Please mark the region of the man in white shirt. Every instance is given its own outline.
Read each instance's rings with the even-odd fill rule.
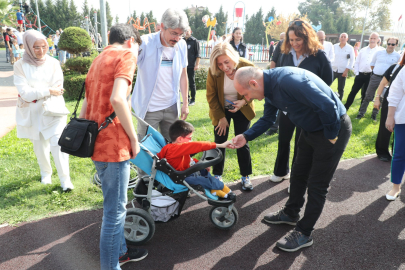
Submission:
[[[216,45],[221,43],[221,41],[217,39],[217,37],[218,36],[214,35],[213,34],[212,39],[210,42],[211,49],[213,49]]]
[[[370,35],[369,40],[369,46],[361,49],[356,59],[354,66],[354,72],[356,76],[350,93],[346,101],[345,107],[348,110],[352,104],[356,96],[360,89],[362,89],[361,94],[361,102],[363,102],[365,95],[370,79],[372,71],[370,64],[372,60],[375,53],[382,49],[376,44],[379,38],[379,34],[375,32]]]
[[[349,70],[353,68],[353,65],[355,60],[355,56],[353,47],[347,43],[348,39],[348,34],[343,32],[340,36],[340,43],[335,44],[334,47],[335,58],[332,64],[332,68],[334,73],[334,81],[337,77],[338,81],[338,92],[340,100],[342,100],[344,94],[344,90],[346,79],[348,75]]]
[[[184,11],[169,8],[164,12],[161,22],[161,30],[158,32],[141,36],[142,42],[137,62],[138,68],[137,78],[132,96],[132,107],[138,117],[142,119],[160,132],[165,138],[169,139],[169,126],[176,121],[181,113],[181,119],[185,120],[189,112],[188,104],[187,51],[187,46],[186,41],[182,38],[184,33],[188,29],[189,25],[187,17]],[[140,140],[146,135],[147,126],[140,121],[138,121],[137,132]],[[182,97],[183,104],[180,110],[180,94]]]
[[[375,53],[372,60],[370,64],[372,72],[370,79],[369,85],[368,85],[364,99],[360,107],[359,112],[356,119],[361,119],[365,114],[370,101],[373,101],[375,93],[382,79],[385,72],[391,65],[399,62],[400,58],[400,54],[394,51],[395,48],[398,44],[399,39],[395,37],[391,37],[387,39],[387,50],[380,50]],[[378,111],[377,109],[374,109],[371,117],[375,122]]]
[[[327,57],[331,63],[333,63],[335,56],[334,51],[334,47],[332,43],[325,40],[325,32],[323,31],[318,31],[317,34],[318,38],[320,42],[324,47],[324,49],[323,49],[325,52]]]
[[[22,44],[23,44],[23,37],[24,31],[23,33],[22,27],[18,26],[17,29],[17,31],[13,31],[14,35],[17,37],[17,41],[19,45]]]

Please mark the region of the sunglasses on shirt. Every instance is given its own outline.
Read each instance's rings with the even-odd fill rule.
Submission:
[[[396,44],[392,43],[387,43],[388,46],[396,46]]]

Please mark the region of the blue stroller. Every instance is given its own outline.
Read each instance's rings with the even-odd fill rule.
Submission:
[[[155,221],[152,215],[152,202],[154,198],[164,195],[173,198],[178,204],[178,210],[167,221],[172,220],[180,216],[184,204],[190,191],[213,206],[208,216],[212,223],[219,229],[227,230],[233,227],[238,221],[238,213],[234,205],[235,200],[224,199],[220,199],[209,192],[200,186],[192,186],[183,180],[189,175],[219,163],[223,158],[220,150],[214,149],[203,152],[203,155],[199,162],[184,171],[177,171],[164,159],[159,159],[156,154],[166,145],[166,140],[160,133],[141,119],[137,121],[141,121],[148,126],[146,136],[139,142],[141,150],[135,159],[131,159],[130,161],[150,176],[144,177],[139,177],[133,193],[132,208],[127,209],[124,232],[127,243],[131,245],[141,245],[147,242],[153,237],[155,230]],[[135,199],[141,206],[141,208],[135,208]],[[160,195],[153,195],[159,190]]]

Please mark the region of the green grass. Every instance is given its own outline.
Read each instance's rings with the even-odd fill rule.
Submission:
[[[70,157],[70,172],[72,181],[75,187],[74,191],[69,193],[62,192],[56,170],[53,164],[53,184],[45,186],[40,183],[40,175],[38,166],[31,142],[25,139],[17,139],[16,134],[16,128],[0,140],[0,224],[6,223],[13,224],[20,222],[34,220],[58,214],[86,209],[96,209],[102,207],[102,193],[99,187],[92,184],[91,180],[95,172],[94,166],[90,159]],[[357,98],[348,113],[353,121],[353,134],[342,159],[358,158],[375,152],[374,147],[379,122],[375,123],[369,118],[372,110],[371,103],[366,117],[360,120],[355,120],[360,103],[360,98]],[[272,174],[277,152],[277,136],[270,136],[262,135],[250,143],[252,159],[253,176]],[[190,107],[190,113],[188,119],[196,128],[193,139],[197,141],[214,141],[213,127],[208,114],[208,108],[204,90],[197,91],[196,105]],[[234,181],[240,178],[236,154],[235,150],[227,149],[224,176],[226,182]],[[263,102],[255,101],[257,115],[252,124],[258,120],[263,113]],[[354,78],[349,78],[346,83],[346,96],[350,91]],[[66,103],[70,111],[74,110],[75,102],[71,101]],[[337,81],[331,86],[334,90],[337,86]],[[230,134],[234,134],[232,122]],[[129,191],[129,200],[133,197]],[[291,149],[293,149],[293,138]]]
[[[5,48],[0,48],[0,51],[5,50]]]

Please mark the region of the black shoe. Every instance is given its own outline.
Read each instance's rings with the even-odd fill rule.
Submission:
[[[120,266],[128,262],[132,262],[139,261],[143,259],[148,255],[148,251],[146,249],[138,248],[128,248],[127,253],[120,257],[119,260],[119,264]]]
[[[268,130],[264,133],[269,136],[271,136],[275,134],[278,134],[278,128],[277,130],[271,129]]]
[[[299,219],[299,215],[297,218],[293,218],[284,213],[284,209],[282,209],[274,213],[270,213],[270,214],[264,216],[263,220],[266,222],[273,224],[281,224],[296,225]]]
[[[356,116],[356,119],[362,119],[363,117],[363,115],[359,114]]]
[[[302,248],[312,246],[313,242],[312,236],[307,236],[298,231],[294,230],[292,230],[288,233],[276,243],[276,246],[282,250],[289,252],[293,252],[298,250]]]
[[[372,114],[371,117],[372,120],[376,122],[377,120],[377,116],[374,114]]]
[[[386,162],[390,162],[391,160],[391,158],[379,156],[380,157],[378,157],[380,161]]]
[[[195,105],[195,101],[190,101],[189,104],[189,106],[191,106]]]
[[[230,201],[236,202],[236,194],[232,193],[234,192],[229,192],[227,196],[227,200],[232,200]]]

